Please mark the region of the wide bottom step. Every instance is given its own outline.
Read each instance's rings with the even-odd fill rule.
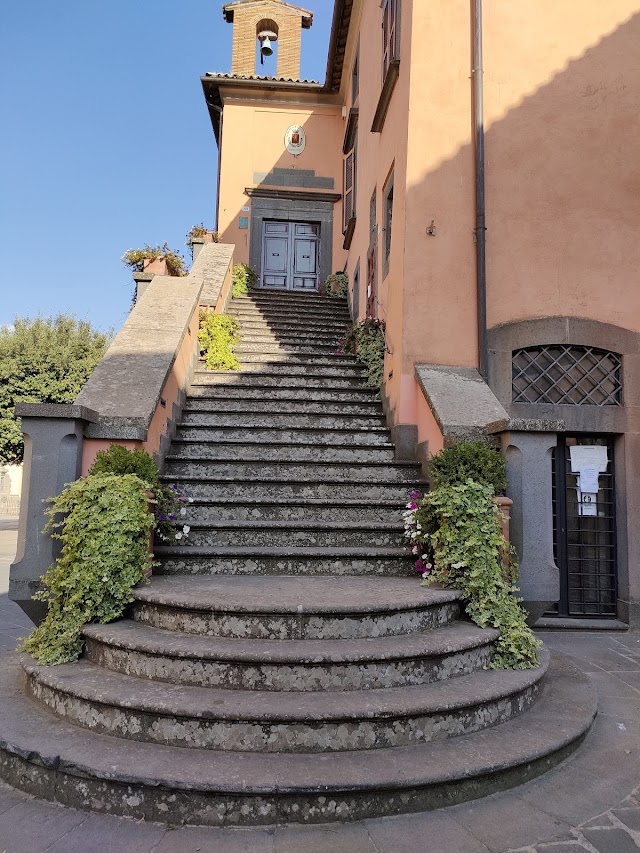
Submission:
[[[197,824],[213,826],[264,825],[284,822],[319,823],[435,809],[509,788],[534,778],[560,762],[580,744],[596,714],[595,693],[588,680],[563,655],[554,655],[540,698],[530,711],[499,726],[442,742],[354,753],[348,752],[313,756],[301,755],[217,753],[126,741],[85,731],[55,718],[25,698],[17,655],[7,659],[0,676],[0,775],[4,781],[33,795],[78,808],[178,824]]]

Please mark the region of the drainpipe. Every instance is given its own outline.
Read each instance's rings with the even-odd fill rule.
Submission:
[[[486,382],[488,375],[488,353],[486,307],[486,221],[485,198],[485,148],[483,98],[483,55],[482,0],[471,0],[473,28],[473,110],[475,141],[476,216],[475,232],[477,280],[478,365],[481,376]]]

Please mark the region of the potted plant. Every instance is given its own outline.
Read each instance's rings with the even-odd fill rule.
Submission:
[[[145,272],[154,274],[174,276],[184,276],[187,272],[185,260],[178,252],[171,250],[166,242],[162,245],[152,246],[148,244],[141,249],[128,249],[121,258],[122,262],[136,272]]]

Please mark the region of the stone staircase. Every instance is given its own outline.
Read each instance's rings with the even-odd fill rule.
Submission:
[[[402,512],[409,490],[421,481],[418,465],[395,462],[377,393],[364,385],[361,365],[334,350],[349,321],[346,303],[314,295],[259,292],[232,301],[230,310],[242,323],[241,372],[197,372],[164,471],[167,482],[179,484],[194,498],[185,521],[192,527],[186,544],[155,548],[159,564],[150,583],[139,588],[128,619],[85,628],[86,654],[78,663],[46,668],[24,659],[28,699],[19,683],[17,659],[0,674],[0,712],[4,721],[0,746],[0,775],[14,785],[41,796],[82,807],[177,823],[220,825],[346,820],[438,807],[518,783],[547,769],[577,747],[595,714],[592,693],[584,678],[563,658],[550,663],[545,652],[538,670],[510,672],[487,670],[497,632],[480,629],[462,617],[458,592],[418,584],[402,541]]]

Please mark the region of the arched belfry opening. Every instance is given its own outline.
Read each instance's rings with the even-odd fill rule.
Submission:
[[[223,6],[224,19],[234,25],[232,63],[231,73],[247,77],[268,76],[296,80],[300,79],[300,62],[302,29],[309,29],[313,22],[313,13],[307,10],[279,0],[236,0]]]
[[[277,22],[272,19],[266,18],[262,18],[258,23],[256,27],[256,73],[260,75],[271,76],[276,76],[278,53],[278,44],[279,28]]]

